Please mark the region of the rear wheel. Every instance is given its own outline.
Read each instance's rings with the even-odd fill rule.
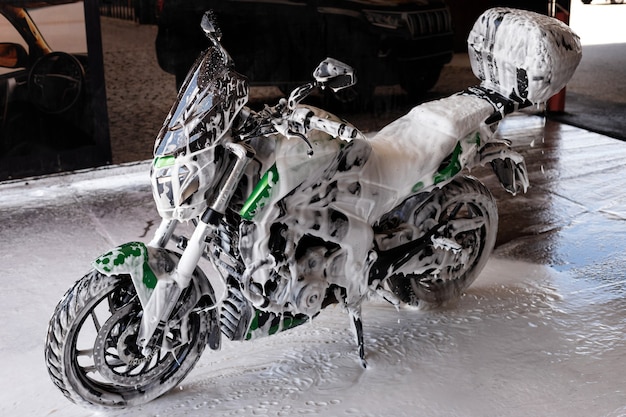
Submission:
[[[496,202],[487,188],[477,180],[471,177],[464,177],[455,180],[430,195],[425,202],[419,204],[414,210],[404,211],[409,214],[406,220],[411,227],[425,233],[434,230],[438,230],[433,234],[432,245],[415,255],[410,263],[418,271],[393,274],[388,280],[388,286],[403,302],[416,305],[422,300],[432,304],[440,304],[457,298],[471,285],[485,265],[493,249],[496,240],[498,219]]]
[[[93,270],[76,283],[65,295],[58,305],[50,321],[45,348],[45,359],[51,379],[69,400],[86,406],[109,407],[123,407],[143,404],[163,394],[179,383],[193,367],[206,346],[207,317],[202,314],[191,314],[159,337],[159,346],[154,346],[150,355],[144,356],[136,344],[137,334],[142,315],[142,310],[131,279],[128,275],[107,276]],[[192,284],[181,296],[182,304],[194,295],[195,288]],[[181,339],[181,335],[189,336]]]

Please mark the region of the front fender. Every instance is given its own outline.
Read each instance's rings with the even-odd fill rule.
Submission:
[[[93,263],[93,267],[98,271],[106,275],[129,274],[137,292],[141,305],[145,307],[159,279],[169,277],[175,272],[180,257],[178,253],[162,248],[151,247],[141,242],[128,242],[117,247],[97,258]],[[193,276],[200,290],[202,296],[209,296],[212,306],[216,301],[214,291],[210,283],[201,269],[197,267]]]
[[[172,259],[170,253],[165,249],[150,248],[141,242],[128,242],[117,247],[97,258],[93,263],[93,267],[98,271],[106,275],[112,275],[129,274],[137,292],[141,304],[144,309],[157,283],[159,275],[170,274],[175,268],[176,263]]]
[[[102,255],[93,262],[93,267],[99,272],[108,276],[126,274],[130,276],[137,293],[141,306],[145,309],[148,302],[153,293],[159,279],[170,277],[175,271],[181,254],[162,248],[157,248],[148,246],[141,242],[130,242],[121,245]],[[216,306],[215,294],[210,282],[201,269],[197,267],[194,272],[192,285],[196,285],[199,293],[197,302],[202,298],[206,301],[203,306]],[[205,310],[209,317],[209,328],[207,332],[208,337],[207,341],[212,349],[218,349],[220,344],[220,331],[219,320],[216,309],[212,308]]]

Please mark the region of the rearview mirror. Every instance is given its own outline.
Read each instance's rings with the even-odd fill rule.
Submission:
[[[209,10],[204,13],[201,23],[201,27],[207,37],[211,40],[215,39],[220,42],[222,34],[220,29],[218,25],[213,10]]]
[[[335,92],[345,88],[350,87],[356,84],[356,79],[353,68],[342,62],[332,58],[327,58],[319,64],[313,73],[313,75],[318,85],[322,88],[328,87]]]
[[[0,67],[9,68],[19,68],[26,67],[26,63],[28,55],[25,49],[22,45],[14,43],[0,43]]]

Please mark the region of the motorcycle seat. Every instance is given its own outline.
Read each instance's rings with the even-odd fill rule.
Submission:
[[[478,132],[482,123],[495,111],[490,103],[476,96],[454,95],[449,97],[429,102],[416,106],[407,114],[392,122],[381,130],[370,140],[372,151],[364,170],[365,178],[361,179],[376,188],[377,193],[386,194],[385,198],[380,199],[382,212],[389,210],[409,195],[416,192],[419,187],[424,188],[434,184],[434,176],[443,161],[453,152],[459,141]]]

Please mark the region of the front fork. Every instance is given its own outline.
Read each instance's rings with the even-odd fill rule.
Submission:
[[[204,252],[206,239],[219,223],[243,175],[248,164],[254,155],[253,149],[243,144],[229,143],[226,147],[234,159],[229,172],[219,184],[218,191],[208,205],[207,209],[199,219],[198,223],[185,248],[174,272],[168,275],[159,277],[153,292],[143,307],[144,312],[138,334],[137,343],[142,350],[142,354],[147,357],[151,352],[150,343],[159,325],[168,326],[167,320],[173,312],[183,290],[189,286],[196,268]],[[171,238],[178,222],[174,220],[163,220],[149,246],[160,248],[164,248]]]

